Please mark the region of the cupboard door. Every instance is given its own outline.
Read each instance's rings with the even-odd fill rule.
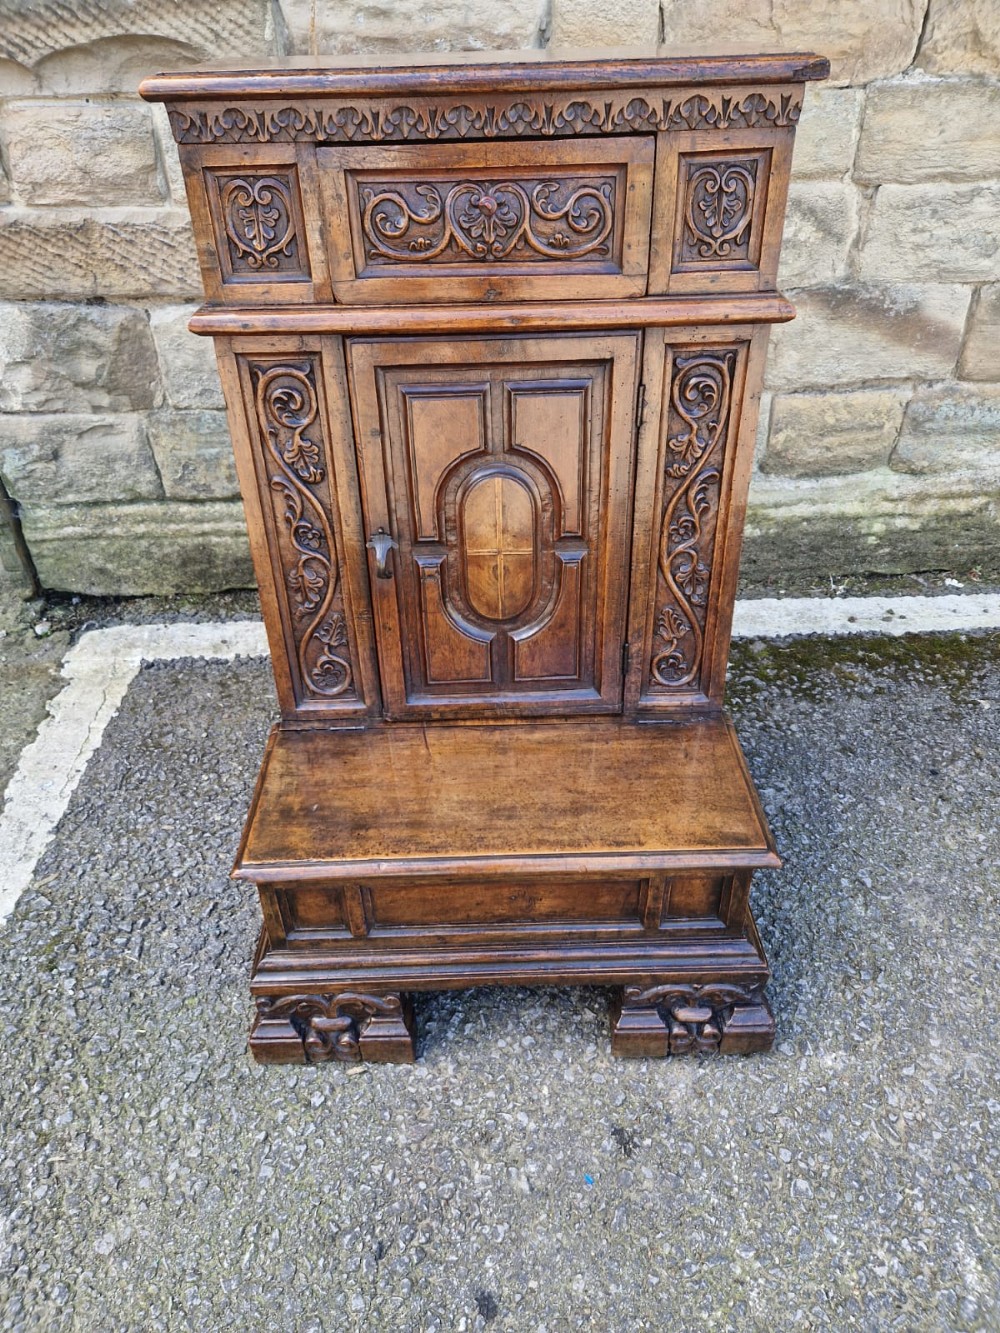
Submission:
[[[619,711],[628,562],[632,445],[639,338],[637,334],[460,340],[449,339],[354,341],[349,349],[384,697],[389,714],[544,711],[562,703],[567,711]]]

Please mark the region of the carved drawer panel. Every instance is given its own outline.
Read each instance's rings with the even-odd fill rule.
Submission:
[[[765,290],[775,286],[791,149],[790,131],[741,130],[721,132],[672,133],[661,136],[657,160],[656,213],[670,224],[658,230],[651,259],[650,293],[698,294],[716,290],[734,292]]]
[[[317,159],[327,221],[335,298],[346,303],[472,301],[566,297],[568,280],[577,297],[642,295],[646,288],[654,148],[652,136],[606,141],[317,149]]]

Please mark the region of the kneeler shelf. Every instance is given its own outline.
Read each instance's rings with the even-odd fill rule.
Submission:
[[[280,704],[233,873],[258,889],[264,922],[250,980],[257,1011],[250,1048],[261,1061],[414,1059],[413,994],[485,984],[603,985],[613,988],[612,1049],[622,1056],[766,1050],[775,1030],[763,992],[769,972],[748,904],[753,871],[781,865],[722,699],[742,530],[768,329],[795,313],[775,285],[792,143],[806,80],[825,77],[826,61],[807,55],[711,59],[525,54],[394,58],[396,65],[187,72],[147,79],[141,94],[167,106],[184,170],[208,302],[191,321],[216,344]]]

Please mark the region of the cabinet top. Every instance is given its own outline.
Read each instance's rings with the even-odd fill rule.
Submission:
[[[811,53],[769,54],[654,55],[642,50],[564,51],[548,49],[507,52],[475,52],[398,54],[374,57],[286,58],[245,69],[234,66],[190,69],[179,73],[161,73],[145,79],[138,90],[145,100],[166,102],[226,98],[342,97],[360,94],[373,97],[402,93],[511,92],[689,86],[704,84],[796,83],[828,77],[829,60]]]

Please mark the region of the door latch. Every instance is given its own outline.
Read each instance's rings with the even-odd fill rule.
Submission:
[[[374,551],[376,563],[376,576],[381,579],[388,579],[392,577],[392,571],[388,564],[389,555],[393,549],[398,549],[398,544],[383,528],[379,528],[366,543],[366,547]]]

